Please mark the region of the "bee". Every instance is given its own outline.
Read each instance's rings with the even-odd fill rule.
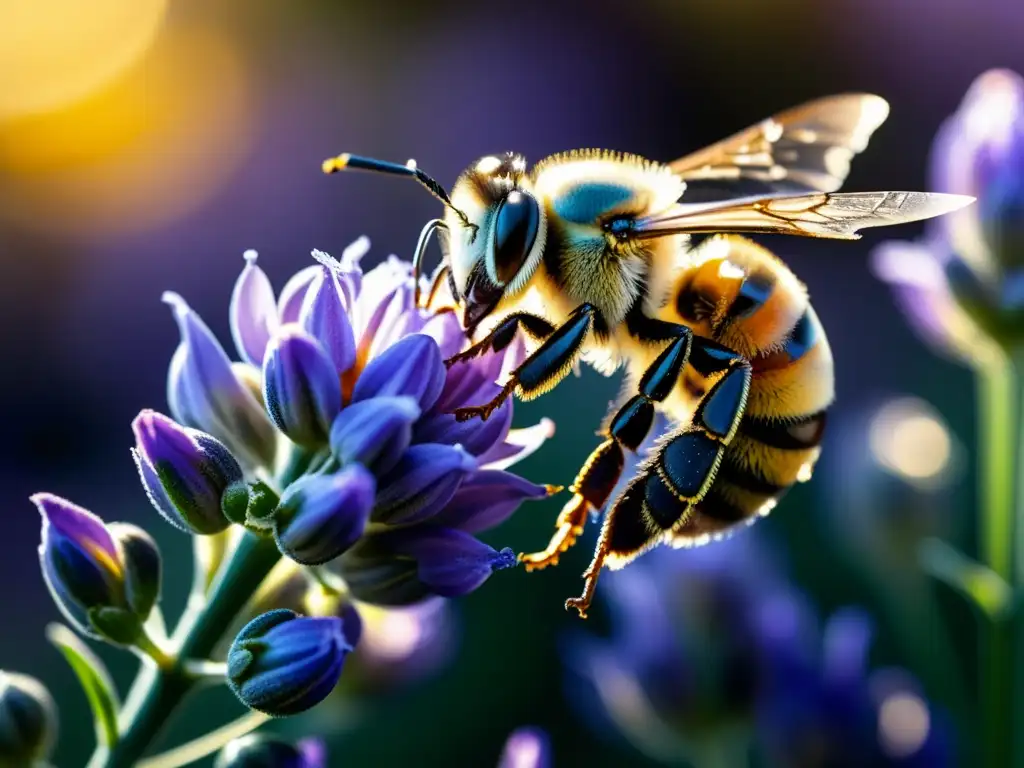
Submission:
[[[973,198],[920,192],[838,192],[853,160],[888,115],[886,100],[866,93],[825,97],[783,112],[700,151],[663,165],[635,155],[602,150],[579,150],[548,156],[529,169],[522,154],[484,156],[461,174],[449,193],[412,162],[401,165],[345,154],[324,162],[324,172],[357,169],[414,177],[444,203],[445,215],[425,227],[414,257],[416,285],[427,241],[436,232],[444,256],[425,303],[436,307],[445,285],[471,341],[448,365],[505,348],[521,333],[529,351],[492,401],[456,411],[457,419],[486,418],[510,396],[531,400],[555,387],[581,359],[606,373],[626,368],[626,391],[601,429],[602,441],[579,470],[546,549],[519,558],[531,570],[553,565],[576,542],[589,516],[605,511],[594,557],[585,572],[583,594],[565,603],[585,618],[602,568],[620,569],[654,546],[691,547],[704,544],[768,514],[788,487],[811,476],[834,392],[833,360],[826,336],[802,283],[778,257],[741,234],[770,233],[853,241],[860,229],[926,219],[959,209]],[[615,498],[629,452],[638,452],[647,440],[658,411],[672,423]],[[696,192],[718,191],[715,199],[694,201]],[[692,235],[713,235],[694,245]]]

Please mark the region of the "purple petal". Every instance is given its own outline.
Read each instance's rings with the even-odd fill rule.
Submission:
[[[295,325],[287,325],[271,341],[264,363],[264,396],[268,414],[281,431],[297,444],[313,447],[326,444],[331,424],[341,408],[341,392],[340,381],[333,363],[317,340]]]
[[[432,519],[432,524],[461,530],[470,533],[477,533],[496,526],[508,518],[524,500],[545,498],[550,494],[546,487],[534,484],[514,474],[497,470],[478,470],[465,479],[446,507]]]
[[[249,249],[244,255],[246,264],[235,285],[231,299],[229,314],[232,335],[240,357],[255,366],[261,366],[268,341],[279,323],[273,290],[268,277],[257,265],[257,252]]]
[[[74,542],[81,548],[89,552],[98,551],[110,558],[115,567],[121,558],[114,541],[100,517],[65,499],[50,493],[37,493],[30,497],[44,520],[44,539],[47,525],[58,534]]]
[[[504,441],[497,444],[478,458],[480,466],[495,469],[506,469],[531,455],[542,446],[545,441],[554,436],[556,426],[552,420],[545,418],[531,427],[510,430]]]
[[[447,359],[462,350],[466,344],[467,338],[455,312],[445,312],[429,319],[420,331],[424,334],[430,336],[437,342],[443,358]]]
[[[425,444],[414,446],[407,450],[393,469],[381,479],[373,516],[373,521],[391,524],[407,524],[424,520],[440,511],[452,498],[466,476],[477,467],[472,457],[459,446]]]
[[[426,323],[426,314],[415,307],[413,289],[411,283],[399,287],[384,306],[384,312],[379,317],[379,322],[367,327],[364,338],[372,335],[372,342],[369,347],[369,356],[371,360],[405,337],[419,332]]]
[[[428,337],[418,333],[400,340],[367,365],[354,386],[351,401],[355,402],[381,396],[408,396],[414,398],[422,410],[428,410],[435,402],[443,389],[445,378],[445,367],[436,343]]]
[[[516,558],[511,549],[496,550],[464,532],[442,528],[414,527],[392,533],[390,545],[397,553],[414,559],[417,564],[417,574],[420,581],[438,595],[446,597],[457,597],[471,592],[481,585],[494,571],[516,566]]]
[[[312,283],[307,291],[300,313],[299,324],[312,336],[318,340],[334,363],[338,373],[343,373],[351,368],[356,358],[355,340],[347,312],[343,290],[334,269],[324,264],[319,275]]]
[[[224,443],[234,455],[242,458],[251,466],[272,466],[276,449],[277,435],[261,406],[247,386],[239,379],[222,347],[204,323],[179,295],[169,292],[164,294],[163,300],[172,307],[181,335],[181,342],[172,359],[168,380],[168,400],[173,415],[178,422],[207,432]]]
[[[298,322],[302,306],[311,283],[321,274],[321,267],[317,265],[312,265],[301,270],[290,278],[284,287],[278,301],[278,312],[281,323],[294,323]]]
[[[343,409],[332,425],[330,439],[332,453],[343,466],[354,463],[362,464],[380,475],[394,467],[411,442],[413,424],[419,416],[420,412],[415,400],[407,397],[375,397],[358,403],[354,403]]]
[[[293,560],[305,565],[318,565],[334,559],[351,547],[363,534],[374,502],[375,480],[367,470],[357,464],[332,475],[311,475],[302,478],[287,488],[282,497],[274,521],[274,534],[280,550]]]
[[[510,428],[512,420],[512,402],[509,398],[486,420],[475,419],[459,422],[451,413],[438,413],[436,407],[431,415],[426,416],[417,423],[413,438],[415,443],[440,443],[452,445],[458,444],[475,457],[484,454],[505,438]],[[499,388],[495,387],[495,395]]]

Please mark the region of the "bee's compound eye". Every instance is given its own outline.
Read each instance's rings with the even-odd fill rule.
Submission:
[[[537,237],[540,223],[540,212],[537,200],[523,190],[512,190],[499,205],[496,217],[493,242],[495,271],[500,283],[504,285],[513,280],[525,261]]]

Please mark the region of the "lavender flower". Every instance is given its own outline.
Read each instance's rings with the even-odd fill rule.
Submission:
[[[145,532],[131,525],[117,523],[108,525],[88,511],[54,495],[42,493],[31,497],[43,518],[42,539],[39,551],[43,574],[54,600],[64,615],[79,631],[97,638],[106,638],[122,644],[131,644],[141,632],[141,625],[147,618],[158,597],[160,580],[160,556],[155,544]]]
[[[32,677],[0,670],[0,766],[32,766],[48,757],[56,738],[57,724],[57,713],[53,699],[43,685]]]
[[[345,657],[358,639],[358,624],[350,627],[339,617],[302,617],[289,610],[278,609],[257,617],[240,631],[227,654],[228,684],[243,704],[250,708],[275,716],[291,715],[304,711],[321,702],[337,685]]]
[[[393,258],[364,275],[357,260],[366,246],[358,243],[339,262],[320,252],[313,252],[318,264],[292,277],[277,305],[270,285],[251,251],[233,294],[230,315],[232,332],[244,363],[231,364],[201,321],[178,298],[174,299],[189,349],[177,353],[217,371],[216,379],[198,364],[173,366],[169,387],[179,401],[211,403],[203,412],[246,411],[252,382],[257,382],[271,422],[280,430],[279,444],[285,466],[275,465],[284,492],[273,525],[282,553],[304,564],[331,562],[357,600],[386,605],[409,604],[433,595],[456,596],[474,590],[495,570],[515,564],[510,550],[496,551],[473,536],[505,520],[522,500],[545,497],[549,490],[504,471],[504,467],[535,449],[551,431],[548,423],[526,430],[511,430],[511,402],[485,422],[458,423],[451,412],[462,405],[486,401],[500,390],[495,381],[506,363],[504,354],[488,356],[471,364],[446,369],[442,360],[465,346],[465,336],[453,312],[436,316],[414,306],[410,266]],[[236,457],[245,473],[266,469],[263,432],[252,427],[256,418],[234,419],[243,429],[224,433],[228,418],[203,420],[212,435],[228,446],[247,445]]]
[[[296,744],[270,736],[251,734],[230,742],[219,754],[214,764],[214,768],[326,768],[326,752],[321,742],[314,740],[304,740]]]
[[[1024,316],[1024,79],[1008,70],[992,70],[981,75],[970,88],[957,112],[949,118],[937,135],[932,151],[932,186],[939,191],[977,196],[976,204],[930,223],[922,242],[884,242],[873,255],[875,273],[890,285],[913,328],[936,349],[974,364],[989,359],[996,350],[992,343],[1003,347],[1020,342]]]

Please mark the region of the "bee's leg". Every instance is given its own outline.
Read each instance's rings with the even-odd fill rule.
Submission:
[[[700,401],[692,421],[671,435],[606,515],[593,560],[584,573],[585,584],[582,596],[567,601],[566,608],[574,608],[584,617],[592,599],[600,570],[607,563],[613,568],[621,568],[644,551],[662,541],[665,535],[682,525],[712,485],[725,450],[735,435],[743,416],[752,375],[751,365],[744,357],[713,341],[698,337],[689,361],[703,376],[718,377]]]
[[[531,337],[537,340],[543,340],[555,332],[555,327],[541,317],[524,312],[518,312],[508,316],[483,339],[449,358],[445,362],[446,366],[450,367],[455,364],[469,360],[478,356],[489,350],[500,351],[506,348],[513,340],[517,331],[521,328]]]
[[[570,371],[594,322],[597,309],[589,304],[582,304],[574,310],[565,323],[550,333],[540,346],[515,369],[499,394],[486,404],[461,408],[454,411],[457,420],[464,421],[477,417],[486,420],[513,392],[523,399],[531,399],[548,391],[560,382]]]
[[[563,509],[556,521],[556,531],[546,549],[541,552],[519,555],[527,570],[534,570],[557,564],[559,556],[573,545],[583,530],[589,510],[603,508],[620,479],[624,465],[624,448],[636,452],[646,437],[654,420],[654,403],[665,399],[671,392],[689,356],[693,340],[692,332],[686,326],[665,323],[662,332],[671,341],[640,379],[639,393],[626,402],[613,416],[606,429],[606,440],[591,453],[570,488],[574,495]]]

